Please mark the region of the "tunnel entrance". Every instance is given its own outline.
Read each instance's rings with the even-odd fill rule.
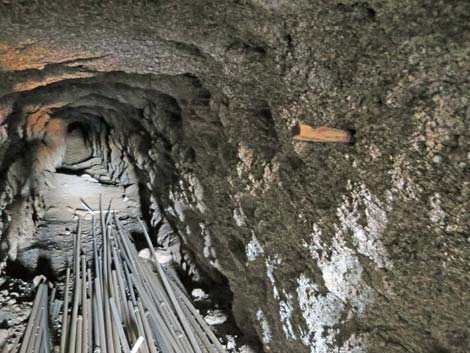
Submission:
[[[85,161],[93,157],[93,151],[90,145],[90,136],[89,127],[81,124],[80,122],[75,122],[68,125],[67,132],[65,140],[66,148],[64,157],[62,163],[64,165],[73,165]]]

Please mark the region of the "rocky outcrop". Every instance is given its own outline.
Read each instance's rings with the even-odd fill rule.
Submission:
[[[469,143],[469,5],[467,1],[431,2],[426,0],[353,2],[317,1],[177,1],[83,1],[76,3],[50,0],[28,3],[4,1],[0,3],[0,150],[3,253],[15,259],[18,241],[29,239],[43,216],[47,177],[56,167],[120,187],[133,187],[139,195],[143,215],[160,241],[175,244],[174,258],[194,279],[207,278],[213,283],[228,284],[233,294],[232,311],[247,343],[266,352],[465,352],[469,344],[468,316],[469,288]],[[298,123],[356,131],[355,145],[313,144],[291,140],[290,128]],[[179,233],[179,239],[164,237],[168,224]],[[68,142],[78,153],[63,154]]]

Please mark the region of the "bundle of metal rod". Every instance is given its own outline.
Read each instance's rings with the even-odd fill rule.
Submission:
[[[31,315],[19,353],[58,351],[62,353],[219,353],[226,352],[202,317],[192,304],[180,282],[173,276],[168,276],[165,269],[160,264],[144,224],[140,221],[147,244],[153,256],[151,261],[139,257],[130,235],[124,231],[116,215],[109,206],[107,211],[103,211],[100,200],[99,211],[95,211],[82,199],[83,204],[92,216],[93,250],[94,260],[92,264],[82,253],[82,220],[78,220],[77,230],[74,239],[73,262],[71,268],[67,268],[63,293],[63,302],[56,298],[58,292],[54,287],[48,304],[48,285],[41,284],[38,290]],[[60,328],[53,337],[60,343],[59,349],[52,349],[49,329],[56,321],[60,321]],[[61,320],[59,318],[61,306],[62,310]],[[15,348],[9,352],[18,353]]]
[[[51,352],[51,342],[49,332],[48,286],[45,284],[41,283],[38,288],[33,305],[31,314],[19,349],[19,353],[38,353]],[[17,340],[10,349],[9,352],[17,352],[19,342]]]

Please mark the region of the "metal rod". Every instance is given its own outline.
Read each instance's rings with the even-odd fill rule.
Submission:
[[[60,353],[227,353],[210,328],[193,305],[175,273],[168,273],[160,263],[146,228],[141,219],[138,219],[152,256],[150,260],[140,258],[133,240],[128,231],[124,232],[116,214],[109,203],[107,211],[103,211],[101,194],[100,196],[99,215],[101,230],[97,235],[95,211],[81,198],[82,203],[92,215],[92,234],[94,262],[89,268],[86,255],[81,256],[82,232],[82,220],[79,216],[72,257],[73,263],[66,269],[63,308],[60,313],[62,303],[57,297],[58,291],[54,286],[49,299],[47,284],[41,283],[38,288],[19,353],[52,353],[49,329],[49,317],[52,323],[61,313]],[[73,297],[69,316],[71,276],[73,268]],[[114,225],[110,223],[114,217]]]
[[[93,318],[97,315],[96,313],[92,311],[93,293],[92,289],[93,283],[91,275],[91,270],[89,267],[87,270],[87,282],[88,294],[89,298],[87,300],[87,309],[89,321],[88,326],[88,333],[87,338],[88,344],[86,353],[87,352],[88,353],[88,351],[92,351],[93,347],[93,334],[94,322]]]
[[[84,199],[80,198],[80,200],[83,206],[92,214],[95,212],[85,201]]]
[[[70,325],[70,330],[69,343],[67,353],[74,353],[76,346],[77,321],[79,305],[81,300],[81,273],[80,258],[81,236],[81,219],[79,216],[76,238],[76,242],[77,246],[76,251],[74,258],[74,267],[75,271],[74,286],[74,295],[73,302],[72,315]]]
[[[108,252],[108,242],[104,217],[102,206],[102,198],[100,194],[99,204],[101,225],[102,237],[103,259],[103,264],[102,268],[103,274],[103,295],[102,302],[104,310],[104,321],[106,332],[105,338],[107,342],[106,346],[110,353],[114,353],[114,346],[113,329],[111,323],[111,316],[109,304],[107,298],[109,298],[109,292],[108,269],[109,265]]]
[[[113,281],[114,293],[115,294],[113,297],[117,303],[120,303],[117,307],[118,312],[120,317],[123,319],[123,323],[127,323],[127,304],[125,309],[122,304],[126,303],[126,298],[121,290],[119,280],[118,282],[117,274],[116,270],[112,270],[112,277]]]
[[[78,217],[78,224],[76,236],[76,242],[75,240],[76,248],[75,246],[74,269],[75,280],[76,282],[78,277],[79,278],[80,267],[79,256],[80,258],[81,242],[81,217]]]
[[[28,347],[28,352],[37,353],[39,352],[41,341],[43,337],[42,335],[42,331],[43,325],[38,322],[37,325],[36,329],[36,333],[32,341],[30,341],[32,347]],[[41,307],[40,312],[39,319],[43,314],[44,316],[44,307]]]
[[[92,300],[92,304],[94,312],[93,319],[93,328],[94,346],[92,346],[92,348],[94,347],[94,352],[99,352],[101,351],[100,344],[100,339],[99,316],[98,310],[96,302],[96,295]]]
[[[145,339],[145,343],[142,347],[143,353],[148,353],[148,339],[146,336],[142,322],[140,316],[137,312],[139,310],[136,306],[135,308],[131,302],[132,301],[128,301],[128,305],[130,314],[133,322],[134,322],[139,336],[143,336]]]
[[[50,307],[52,306],[55,300],[56,292],[56,287],[53,287],[52,290],[50,297],[49,306]]]
[[[31,335],[37,314],[40,307],[40,303],[42,298],[42,290],[43,292],[45,286],[44,284],[40,284],[34,301],[31,314],[25,331],[24,338],[24,339],[20,348],[20,352],[18,353],[25,353],[28,345],[31,338]]]
[[[157,353],[157,352],[153,336],[150,330],[150,327],[144,310],[140,301],[139,299],[138,304],[138,312],[142,321],[142,322],[144,329],[145,335],[147,338],[148,343],[149,347],[151,353]]]
[[[48,303],[49,303],[48,296],[48,292],[46,289],[44,296],[44,300],[43,304],[45,308],[42,319],[43,331],[43,335],[42,342],[44,349],[46,353],[50,351],[50,346],[49,323],[48,317],[49,312]]]
[[[115,269],[117,279],[117,283],[120,290],[121,304],[124,322],[129,322],[130,318],[130,314],[128,310],[127,304],[126,286],[124,282],[124,276],[122,268],[122,264],[121,259],[116,248],[116,244],[112,244],[114,245],[112,249],[113,250],[114,262],[116,270]],[[114,275],[114,270],[113,273]]]
[[[64,290],[64,304],[62,322],[62,328],[60,346],[60,353],[65,353],[66,346],[67,340],[67,329],[68,321],[67,323],[68,315],[69,296],[70,274],[70,269],[71,268],[67,267],[66,272],[66,280]]]
[[[87,272],[86,261],[86,257],[82,256],[81,260],[82,272],[82,315],[83,318],[82,323],[83,327],[82,329],[83,343],[82,348],[84,352],[87,352],[88,344],[88,312],[87,308],[88,304],[87,293],[87,283],[86,276]]]
[[[133,349],[129,352],[132,353],[137,353],[137,352],[144,341],[144,337],[143,336],[139,336],[139,337],[132,348]]]
[[[78,310],[80,299],[80,290],[81,284],[80,280],[75,279],[74,300],[73,304],[71,321],[70,326],[70,331],[69,344],[67,353],[73,353],[75,350],[77,335],[76,337],[77,331],[77,327],[78,321],[77,323],[78,315]]]
[[[99,277],[95,277],[95,286],[96,298],[95,296],[96,309],[98,313],[98,321],[99,329],[100,337],[99,335],[100,342],[101,352],[106,353],[108,352],[107,345],[106,335],[106,331],[105,327],[104,320],[103,301],[101,291],[101,286]],[[111,350],[110,353],[114,353]]]
[[[129,352],[130,348],[123,329],[122,326],[122,321],[120,317],[115,303],[114,298],[109,299],[112,312],[114,319],[116,329],[118,333],[121,345],[124,351],[125,352]]]
[[[36,353],[39,351],[41,343],[43,339],[44,322],[43,315],[47,316],[47,292],[48,288],[46,284],[44,284],[39,304],[40,305],[39,314],[34,318],[35,322],[34,325],[34,330],[35,334],[33,335],[32,340],[30,340],[28,345],[27,352],[31,352]]]
[[[209,337],[211,341],[219,352],[223,353],[225,350],[220,343],[213,332],[209,327],[203,318],[190,301],[176,284],[172,286],[175,290],[179,299],[183,302],[184,306],[188,309],[197,322],[202,328],[205,334]],[[186,316],[191,317],[190,314]]]
[[[82,317],[80,314],[77,319],[77,337],[76,342],[75,353],[83,353],[82,350],[82,345],[83,341],[82,332],[83,325],[82,321]],[[73,347],[69,347],[72,349],[73,349]]]
[[[105,226],[108,226],[111,218],[111,211],[112,199],[110,199],[107,211],[105,224],[107,225]]]
[[[148,245],[154,258],[158,273],[163,282],[165,288],[169,296],[178,316],[189,339],[193,347],[197,353],[203,353],[200,349],[197,341],[193,334],[192,330],[188,324],[183,312],[178,302],[164,273],[159,262],[155,251],[152,243],[145,227],[145,226],[140,218],[139,222],[142,228]]]

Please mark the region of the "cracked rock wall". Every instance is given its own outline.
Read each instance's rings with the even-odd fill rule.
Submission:
[[[470,222],[468,214],[470,199],[470,95],[470,3],[466,1],[396,0],[350,1],[202,1],[53,1],[0,1],[0,150],[2,177],[2,230],[12,224],[7,213],[21,194],[18,185],[8,188],[4,181],[15,161],[11,148],[15,142],[25,143],[21,120],[40,112],[62,119],[103,120],[116,131],[120,146],[131,146],[109,160],[125,158],[134,166],[148,201],[153,226],[161,227],[162,217],[178,230],[186,255],[216,281],[226,276],[233,294],[233,314],[244,335],[254,343],[259,342],[265,352],[362,352],[467,352],[470,344]],[[288,129],[296,122],[356,130],[357,142],[354,146],[292,142]],[[4,251],[10,250],[4,233]]]

